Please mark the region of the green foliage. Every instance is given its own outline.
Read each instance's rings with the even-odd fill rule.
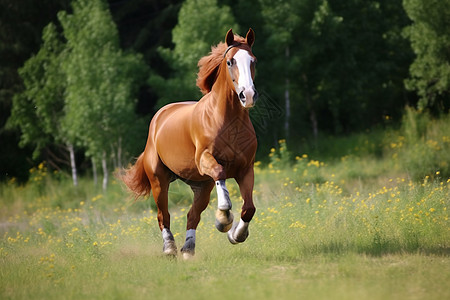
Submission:
[[[37,55],[30,58],[19,72],[24,82],[25,90],[15,96],[9,126],[21,128],[21,146],[32,144],[35,148],[35,159],[39,154],[40,150],[53,145],[69,147],[75,146],[85,151],[86,156],[99,160],[114,157],[114,166],[120,166],[124,155],[129,158],[131,152],[136,152],[135,142],[130,139],[141,135],[135,133],[143,131],[143,122],[137,119],[134,111],[136,102],[136,92],[148,74],[148,67],[142,62],[142,57],[131,52],[125,52],[120,49],[118,33],[105,2],[101,0],[91,1],[73,1],[73,14],[59,12],[59,18],[63,31],[61,37],[54,23],[50,23],[43,31],[43,43]],[[72,159],[72,173],[76,184],[75,163]]]
[[[402,122],[402,126],[401,130],[405,137],[406,141],[411,144],[415,144],[421,142],[422,142],[422,138],[426,135],[427,127],[431,123],[431,118],[427,112],[420,112],[411,107],[406,107]]]
[[[270,162],[269,164],[270,168],[281,169],[287,167],[291,164],[292,160],[291,154],[288,150],[286,142],[287,141],[283,139],[278,141],[278,147],[276,148],[271,148],[270,151],[269,156]]]
[[[69,0],[59,0],[39,2],[32,0],[24,0],[19,2],[14,0],[1,0],[0,5],[0,66],[0,129],[4,126],[6,121],[10,114],[13,96],[21,91],[22,87],[22,83],[18,73],[18,70],[31,55],[37,53],[42,42],[41,38],[43,28],[56,19],[56,12],[69,6]],[[4,137],[1,135],[2,143]]]
[[[432,120],[426,112],[418,111],[412,108],[407,108],[405,114],[402,124],[402,128],[399,134],[390,137],[390,142],[387,146],[388,150],[397,162],[400,169],[407,171],[411,177],[417,180],[426,177],[434,178],[439,177],[445,178],[450,176],[450,118],[447,116],[437,120]]]
[[[10,128],[7,121],[12,113],[14,97],[23,92],[24,85],[18,70],[24,66],[24,62],[32,56],[37,54],[42,43],[42,29],[51,22],[56,21],[56,14],[59,10],[69,8],[69,0],[36,1],[32,0],[17,1],[13,0],[1,0],[0,5],[0,143],[2,147],[0,151],[0,181],[8,180],[12,177],[16,177],[23,181],[27,179],[28,169],[33,163],[32,159],[33,153],[37,154],[41,144],[46,144],[45,137],[39,139],[39,146],[35,143],[30,143],[25,147],[20,147],[21,129],[17,128]]]
[[[394,107],[404,106],[402,85],[411,54],[408,46],[401,36],[401,28],[408,22],[399,2],[385,1],[377,2],[355,1],[268,1],[260,0],[264,19],[264,31],[267,37],[262,46],[264,56],[259,58],[257,83],[267,89],[272,98],[276,99],[280,106],[291,112],[289,136],[317,135],[317,131],[338,134],[348,132],[353,128],[365,129],[376,123],[382,122],[384,115],[400,115]],[[280,119],[277,126],[273,126],[276,136],[285,136],[280,131]],[[286,106],[285,96],[288,91],[290,96],[290,109]],[[270,76],[275,68],[278,76]]]
[[[73,14],[60,13],[59,17],[67,43],[68,52],[62,66],[67,76],[67,82],[65,108],[66,116],[64,123],[67,129],[66,134],[80,141],[80,146],[85,147],[88,156],[100,159],[104,154],[122,147],[122,139],[131,131],[135,130],[133,124],[136,118],[134,112],[136,101],[134,97],[138,86],[146,74],[147,68],[143,63],[141,56],[124,52],[119,47],[118,32],[105,3],[101,1],[88,1],[80,0],[73,3]]]
[[[157,105],[160,107],[168,103],[183,100],[197,100],[201,94],[195,84],[197,71],[197,64],[200,58],[208,54],[212,45],[216,45],[223,40],[227,31],[232,28],[235,33],[239,33],[239,28],[236,23],[229,7],[225,5],[219,6],[216,0],[186,0],[183,4],[178,15],[178,23],[172,31],[172,40],[175,47],[172,49],[160,48],[160,54],[169,64],[173,72],[172,76],[167,80],[156,74],[150,78],[150,83],[156,87],[160,98]]]
[[[304,0],[296,1],[263,0],[239,1],[222,0],[150,1],[133,0],[110,3],[103,1],[74,1],[73,10],[69,12],[67,0],[53,1],[39,5],[27,0],[23,7],[10,0],[0,4],[2,13],[0,56],[0,95],[2,122],[9,116],[10,108],[9,102],[15,92],[10,127],[20,128],[21,144],[33,147],[36,156],[48,145],[71,143],[89,156],[105,153],[106,157],[118,156],[122,146],[122,158],[135,156],[141,151],[149,120],[138,119],[134,114],[138,86],[146,80],[149,86],[141,90],[140,105],[147,105],[146,112],[157,102],[158,107],[170,102],[199,99],[200,93],[195,85],[198,58],[208,53],[210,46],[222,41],[225,33],[231,26],[236,33],[244,33],[249,26],[255,29],[257,37],[254,52],[258,59],[256,85],[262,97],[270,98],[274,110],[285,113],[288,123],[287,131],[282,114],[272,114],[270,105],[257,112],[260,120],[258,156],[277,144],[277,140],[286,138],[290,146],[296,145],[310,154],[328,152],[328,157],[345,155],[345,145],[322,146],[329,142],[328,135],[346,135],[373,129],[373,124],[384,125],[400,122],[405,104],[416,105],[416,92],[421,98],[418,108],[430,107],[430,113],[447,113],[448,103],[448,24],[448,1],[397,0],[393,1]],[[41,50],[36,51],[42,26],[56,20],[55,10],[68,10],[59,14],[63,30],[61,36],[59,25],[50,25],[42,34]],[[18,168],[7,153],[0,153],[2,168],[13,174],[11,167],[3,167],[6,160],[13,169]],[[120,49],[120,45],[131,46],[145,54],[145,63],[142,56]],[[20,93],[16,69],[23,64],[20,74],[25,90]],[[16,144],[15,131],[10,131],[5,143]],[[380,156],[382,152],[377,145],[364,148]],[[37,53],[27,63],[22,64],[32,51]],[[361,145],[360,141],[341,140],[342,144],[351,143]],[[0,142],[5,142],[4,131],[0,130]],[[147,64],[153,68],[150,77]],[[412,93],[405,94],[405,85]]]
[[[410,41],[416,57],[410,68],[410,78],[405,81],[405,85],[408,90],[416,91],[420,97],[419,108],[423,109],[427,107],[435,107],[442,111],[449,108],[448,104],[450,88],[450,57],[448,51],[450,47],[450,12],[448,8],[450,5],[450,1],[446,0],[438,1],[416,0],[403,0],[404,9],[412,21],[411,25],[405,28],[404,34]]]
[[[64,50],[64,46],[59,37],[55,25],[51,22],[43,31],[43,44],[36,56],[31,57],[19,71],[19,73],[24,82],[25,91],[14,96],[12,109],[8,124],[9,127],[18,127],[21,131],[21,138],[20,145],[23,146],[30,144],[35,147],[34,158],[39,155],[41,149],[54,142],[65,142],[64,133],[61,127],[61,121],[64,116],[63,108],[64,104],[64,94],[66,85],[65,80],[65,75],[61,69],[61,59]]]

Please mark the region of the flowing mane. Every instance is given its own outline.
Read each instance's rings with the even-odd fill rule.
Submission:
[[[201,58],[198,63],[199,71],[197,75],[197,79],[196,84],[204,95],[210,92],[214,83],[216,79],[219,66],[222,61],[224,57],[224,53],[227,49],[227,45],[223,42],[221,42],[216,46],[211,47],[211,51],[209,55]],[[245,43],[245,38],[238,35],[234,35],[234,43]]]

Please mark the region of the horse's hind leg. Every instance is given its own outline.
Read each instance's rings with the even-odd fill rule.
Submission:
[[[161,163],[163,162],[158,161],[153,169],[154,171],[148,174],[152,189],[152,191],[158,211],[157,216],[160,229],[162,233],[163,243],[163,250],[164,254],[173,256],[177,256],[177,248],[175,243],[174,238],[170,230],[170,215],[168,209],[168,192],[170,181],[171,176],[170,171]]]
[[[200,220],[201,213],[205,210],[209,202],[210,194],[212,189],[214,185],[213,181],[210,181],[196,185],[190,185],[194,193],[194,198],[192,206],[188,213],[187,218],[187,225],[186,238],[185,243],[181,250],[184,259],[188,259],[194,256],[195,252],[195,247],[196,229]]]

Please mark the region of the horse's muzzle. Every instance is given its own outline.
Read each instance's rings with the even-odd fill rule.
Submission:
[[[251,88],[247,88],[247,90],[244,86],[238,94],[239,99],[244,108],[250,108],[254,106],[256,102],[258,97],[258,93],[253,85]]]

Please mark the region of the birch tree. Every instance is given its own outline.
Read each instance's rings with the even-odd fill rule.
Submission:
[[[120,163],[124,137],[129,131],[133,130],[136,117],[134,109],[136,103],[135,94],[139,84],[146,75],[147,69],[140,56],[132,53],[126,53],[120,50],[118,32],[105,2],[100,0],[79,0],[73,2],[73,14],[61,12],[58,16],[63,28],[64,35],[67,40],[68,54],[62,65],[67,77],[66,97],[65,108],[66,112],[65,125],[71,129],[71,133],[79,139],[88,156],[92,158],[94,167],[100,161],[103,172],[103,189],[107,188],[109,171],[108,166],[111,157],[115,157]]]
[[[60,68],[60,64],[65,55],[64,46],[57,32],[56,27],[52,22],[43,29],[43,43],[38,53],[29,59],[19,71],[19,74],[23,81],[25,89],[22,93],[16,94],[13,100],[13,105],[11,115],[8,122],[8,126],[20,127],[21,133],[21,145],[33,144],[35,148],[34,157],[37,157],[43,149],[53,144],[63,144],[69,153],[72,178],[74,186],[78,186],[77,168],[76,168],[74,143],[76,143],[76,137],[67,134],[68,132],[62,120],[64,119],[64,95],[66,86],[65,75]]]

